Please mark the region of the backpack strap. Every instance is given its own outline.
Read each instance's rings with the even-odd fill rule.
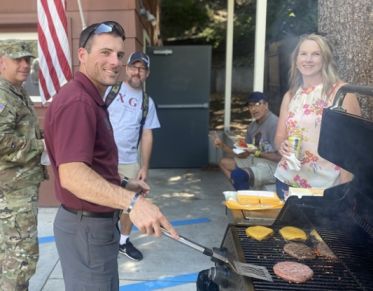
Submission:
[[[143,85],[142,87],[142,118],[140,122],[139,136],[137,144],[137,148],[139,146],[142,136],[143,129],[146,119],[148,113],[149,105],[149,97],[145,91],[145,89]]]
[[[106,108],[108,108],[115,98],[119,92],[122,85],[122,82],[119,82],[111,87],[111,89],[106,98],[105,101]]]

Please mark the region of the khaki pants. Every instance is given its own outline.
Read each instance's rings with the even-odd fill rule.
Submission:
[[[270,184],[274,184],[276,179],[275,179],[274,175],[277,165],[277,163],[266,159],[254,157],[255,156],[249,156],[248,158],[242,159],[238,158],[234,158],[238,167],[245,170],[245,169],[250,168],[254,175],[254,187],[259,190],[263,185]]]
[[[135,163],[131,164],[119,164],[118,167],[118,171],[121,178],[126,177],[130,179],[132,179],[136,178],[139,171],[140,167],[138,163]],[[121,231],[124,232],[130,231],[131,228],[125,230],[125,226],[121,226],[124,225],[128,222],[131,226],[132,228],[132,223],[130,222],[128,214],[122,211],[121,210],[120,217]]]
[[[124,176],[125,177],[132,179],[136,178],[139,171],[140,167],[138,163],[135,163],[131,164],[119,164],[118,167],[118,171],[121,178],[122,180]]]

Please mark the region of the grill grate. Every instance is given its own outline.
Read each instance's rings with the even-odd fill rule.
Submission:
[[[282,251],[285,242],[276,230],[274,236],[270,239],[259,242],[255,240],[248,238],[245,233],[246,226],[231,226],[236,235],[239,239],[239,245],[241,246],[243,254],[247,263],[257,264],[267,267],[274,280],[274,283],[252,279],[252,283],[256,291],[263,290],[344,290],[373,290],[373,282],[370,275],[373,274],[373,243],[371,238],[366,237],[356,240],[356,234],[363,235],[361,231],[351,229],[350,235],[337,230],[333,231],[329,228],[318,228],[317,230],[323,239],[337,256],[339,260],[331,260],[320,258],[299,261],[309,266],[314,272],[313,278],[305,283],[301,284],[289,283],[277,277],[274,273],[272,268],[275,263],[287,260],[298,261]],[[311,246],[312,242],[306,242]]]

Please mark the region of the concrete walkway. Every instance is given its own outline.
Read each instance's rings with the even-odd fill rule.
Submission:
[[[223,198],[222,191],[231,190],[231,185],[219,170],[215,169],[202,170],[198,169],[155,169],[150,171],[151,198],[162,210],[171,221],[181,235],[207,247],[219,247],[230,219],[225,215],[225,208],[222,204]],[[212,267],[213,264],[208,257],[200,253],[166,237],[156,238],[143,235],[135,229],[131,236],[131,241],[144,253],[144,259],[140,262],[135,262],[122,255],[118,256],[120,283],[120,290],[131,291],[157,290],[178,291],[189,291],[196,290],[195,282],[199,271]],[[61,269],[53,235],[53,221],[57,208],[39,208],[39,217],[40,257],[36,273],[30,281],[30,291],[65,291]]]

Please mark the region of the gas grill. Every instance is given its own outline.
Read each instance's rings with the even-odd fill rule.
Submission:
[[[373,96],[373,88],[347,85],[339,90],[332,107],[324,110],[320,136],[319,151],[320,155],[354,174],[354,179],[349,183],[324,190],[324,197],[289,197],[277,218],[270,227],[274,230],[274,236],[260,242],[247,237],[245,230],[248,225],[228,224],[221,246],[220,251],[243,262],[266,266],[273,278],[273,282],[264,281],[240,276],[232,272],[226,267],[216,262],[215,267],[210,270],[210,278],[219,285],[219,290],[351,290],[373,290],[373,157],[372,153],[373,143],[373,122],[345,113],[341,107],[345,95],[350,92]],[[315,259],[298,261],[284,252],[283,248],[286,243],[277,231],[284,226],[293,226],[301,228],[308,234],[315,230],[338,258],[336,260],[319,257]],[[289,283],[277,277],[273,271],[273,267],[276,263],[287,260],[300,262],[309,266],[314,272],[312,279],[302,284]],[[310,246],[315,246],[315,242],[309,239],[305,242]],[[255,224],[260,224],[256,219]]]

